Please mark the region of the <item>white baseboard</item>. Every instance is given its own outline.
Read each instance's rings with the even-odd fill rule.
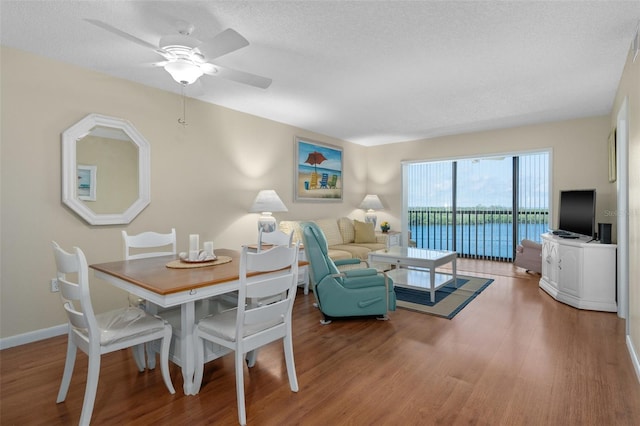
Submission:
[[[635,350],[635,346],[634,346],[630,336],[628,334],[626,337],[626,343],[631,357],[632,363],[634,367],[638,381],[640,382],[640,360],[639,355]]]
[[[0,350],[7,349],[13,347],[38,341],[65,334],[68,332],[68,324],[61,324],[61,325],[13,336],[6,338],[0,339]]]

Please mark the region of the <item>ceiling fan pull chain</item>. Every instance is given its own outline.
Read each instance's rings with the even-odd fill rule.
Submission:
[[[178,123],[184,126],[185,127],[187,126],[186,117],[186,103],[185,88],[185,84],[182,84],[181,87],[183,106],[183,111],[182,118],[178,118]]]

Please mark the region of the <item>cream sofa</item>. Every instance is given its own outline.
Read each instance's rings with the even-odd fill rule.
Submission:
[[[367,261],[369,251],[383,249],[387,247],[387,235],[380,233],[371,232],[362,222],[356,223],[354,220],[347,217],[326,219],[312,220],[322,229],[328,244],[328,254],[331,259],[335,260],[356,258]],[[283,231],[289,233],[294,232],[293,241],[302,241],[299,223],[307,221],[280,221],[279,228]]]

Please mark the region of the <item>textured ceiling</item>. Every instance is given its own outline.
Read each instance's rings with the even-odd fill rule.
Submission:
[[[251,42],[249,46],[215,60],[220,65],[272,78],[274,83],[265,90],[206,75],[198,87],[189,87],[188,96],[367,146],[467,132],[606,114],[610,113],[619,79],[640,18],[640,1],[407,1],[88,1],[0,1],[1,44],[180,94],[180,88],[163,69],[148,65],[161,59],[156,53],[88,23],[85,19],[98,19],[157,46],[160,36],[177,32],[179,19],[196,25],[193,35],[204,41],[227,28],[232,27]]]

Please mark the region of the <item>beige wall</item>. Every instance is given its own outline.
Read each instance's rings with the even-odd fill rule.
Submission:
[[[259,189],[275,188],[290,212],[274,214],[277,219],[317,218],[341,215],[364,216],[357,208],[366,191],[366,148],[275,122],[189,99],[187,103],[188,127],[183,127],[176,122],[181,115],[181,98],[176,95],[3,47],[1,53],[1,242],[0,339],[66,323],[57,294],[49,292],[49,281],[56,273],[50,244],[53,239],[69,250],[75,244],[83,249],[90,264],[123,258],[120,230],[136,233],[147,230],[167,230],[176,227],[179,251],[187,250],[188,233],[200,233],[201,241],[213,240],[216,247],[237,247],[257,240],[256,224],[258,215],[246,213]],[[61,203],[61,133],[91,112],[128,119],[151,144],[151,203],[129,226],[90,226]],[[296,135],[344,147],[345,190],[343,203],[293,203],[294,139]],[[126,294],[92,277],[92,296],[98,312],[126,304]]]
[[[390,221],[392,228],[399,229],[400,224],[402,196],[401,191],[401,161],[444,159],[466,157],[470,158],[521,151],[538,151],[550,148],[552,155],[552,203],[557,204],[560,189],[588,189],[595,188],[597,192],[597,222],[615,223],[615,218],[608,215],[616,208],[616,186],[608,182],[608,168],[607,139],[609,132],[609,117],[597,117],[507,129],[473,133],[373,147],[367,150],[367,159],[369,178],[369,192],[377,192],[389,209],[378,216]],[[554,212],[552,224],[558,223]]]
[[[630,342],[636,357],[640,357],[640,266],[638,262],[640,258],[640,56],[633,64],[631,52],[626,63],[616,96],[615,103],[611,117],[611,126],[615,128],[618,112],[625,98],[628,108],[629,146],[628,164],[629,172],[628,184],[629,188],[629,212],[620,212],[620,214],[628,214],[629,224],[629,305],[628,322]],[[637,372],[640,377],[640,371]]]

